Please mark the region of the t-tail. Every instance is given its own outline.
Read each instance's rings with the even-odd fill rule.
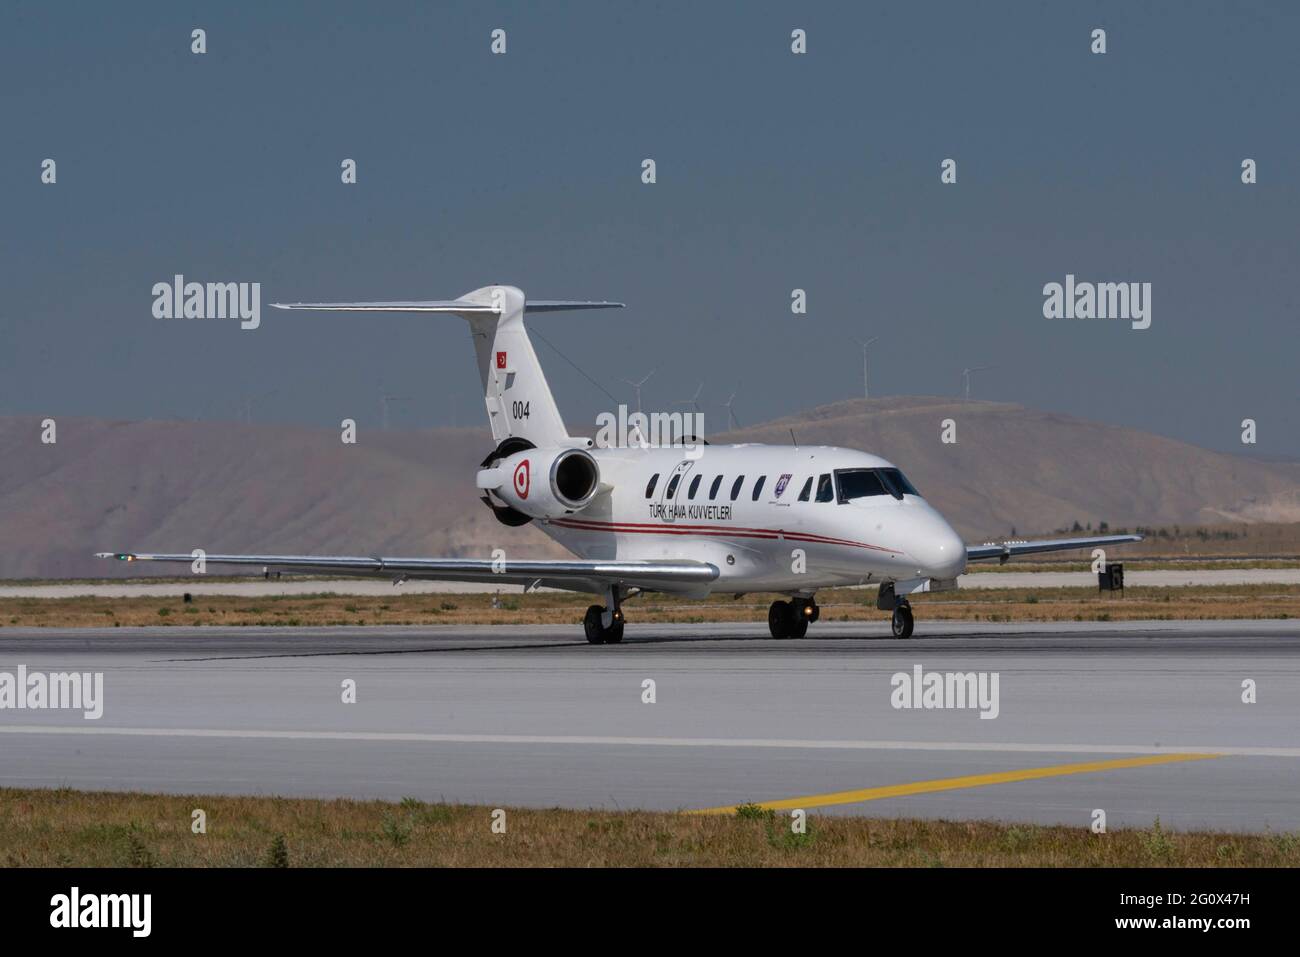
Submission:
[[[569,436],[523,322],[525,313],[623,307],[622,303],[603,301],[559,300],[526,300],[524,293],[517,287],[498,285],[479,288],[451,301],[274,303],[275,308],[297,310],[457,314],[469,321],[493,439],[498,445],[510,438],[524,439],[536,447],[559,447],[585,444],[585,440]]]

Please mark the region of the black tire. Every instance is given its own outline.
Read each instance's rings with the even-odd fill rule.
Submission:
[[[788,637],[794,639],[801,639],[805,637],[808,630],[809,620],[804,618],[800,610],[801,607],[791,603],[791,618],[788,624]]]
[[[592,644],[602,644],[607,640],[605,630],[602,625],[601,618],[604,609],[598,605],[593,605],[588,608],[583,621],[584,629],[587,641]],[[619,637],[621,640],[621,624],[619,630]]]
[[[790,630],[792,603],[777,600],[773,602],[769,609],[768,619],[769,631],[774,639],[784,639],[792,637]]]
[[[911,607],[905,604],[901,604],[895,607],[891,620],[892,631],[895,638],[904,639],[910,638],[913,632],[914,622]]]
[[[623,640],[624,624],[623,620],[617,620],[610,628],[605,630],[604,635],[604,639],[605,643],[619,643]]]

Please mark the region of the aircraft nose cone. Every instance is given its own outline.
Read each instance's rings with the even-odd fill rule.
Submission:
[[[966,565],[966,549],[963,541],[941,516],[934,515],[932,521],[926,523],[923,531],[908,551],[916,561],[919,576],[940,579],[952,579],[964,572]]]

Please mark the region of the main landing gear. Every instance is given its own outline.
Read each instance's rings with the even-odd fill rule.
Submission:
[[[809,624],[818,620],[820,616],[820,610],[813,598],[797,599],[790,601],[774,601],[769,609],[768,620],[770,634],[777,639],[802,638],[806,635]]]
[[[621,608],[621,595],[617,587],[611,587],[607,593],[607,607],[593,605],[588,608],[584,618],[584,630],[588,642],[592,644],[610,644],[622,642],[624,627],[624,618]]]

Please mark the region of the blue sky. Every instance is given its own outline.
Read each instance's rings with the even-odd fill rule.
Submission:
[[[392,410],[396,426],[480,423],[481,399],[464,324],[452,317],[324,316],[264,311],[262,327],[153,319],[151,285],[171,279],[260,281],[264,300],[447,298],[488,283],[509,282],[540,298],[618,298],[628,310],[538,317],[533,327],[622,401],[633,400],[623,380],[658,369],[643,393],[647,407],[689,397],[702,380],[711,426],[724,422],[719,405],[740,382],[736,408],[747,423],[860,394],[861,356],[851,337],[881,336],[871,364],[874,394],[957,394],[962,367],[984,365],[973,394],[1135,427],[1238,453],[1241,419],[1259,420],[1259,456],[1300,457],[1296,263],[1300,134],[1296,121],[1298,12],[1293,4],[287,3],[6,4],[0,12],[0,262],[0,414],[237,418],[242,397],[275,391],[255,412],[259,420],[335,426],[344,415],[377,423],[381,387],[414,398]],[[1043,319],[1043,284],[1079,279],[1152,282],[1153,326]],[[591,423],[611,399],[538,343],[561,407],[572,423]],[[808,290],[809,315],[790,314],[790,290]],[[1258,161],[1259,184],[1240,184],[1242,158]],[[790,54],[790,30],[807,30],[809,53]],[[342,159],[358,160],[358,184],[340,184]],[[940,162],[957,159],[958,184],[940,184]],[[1107,29],[1107,54],[1089,53],[1090,31]],[[492,56],[489,33],[505,28],[509,53]],[[207,30],[208,54],[190,53],[192,28]],[[57,185],[39,182],[44,157],[57,159]],[[640,183],[643,158],[656,159],[658,183]]]

